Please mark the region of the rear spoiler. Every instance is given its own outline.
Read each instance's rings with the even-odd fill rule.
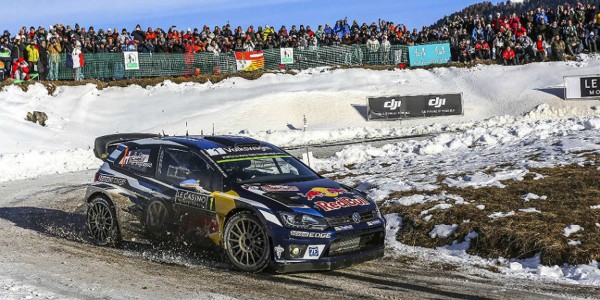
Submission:
[[[118,144],[123,143],[129,141],[141,139],[150,138],[161,137],[157,134],[141,133],[123,133],[121,134],[116,134],[101,136],[95,139],[94,151],[94,155],[98,158],[102,160],[106,160],[112,151],[116,148]]]

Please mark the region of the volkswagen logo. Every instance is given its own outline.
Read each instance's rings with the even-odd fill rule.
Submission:
[[[361,219],[361,217],[359,213],[355,212],[352,215],[352,219],[356,224],[360,223]]]

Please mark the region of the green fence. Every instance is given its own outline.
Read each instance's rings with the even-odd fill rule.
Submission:
[[[83,71],[85,78],[104,79],[117,79],[168,76],[180,76],[193,75],[198,68],[202,74],[213,74],[217,72],[224,74],[237,73],[236,64],[234,53],[226,53],[216,54],[203,52],[192,54],[159,54],[139,53],[140,70],[125,70],[123,53],[109,53],[85,54],[85,64]],[[371,51],[364,45],[356,45],[352,46],[335,46],[304,49],[294,49],[294,63],[283,66],[280,62],[280,49],[264,49],[265,70],[295,69],[299,70],[316,67],[329,66],[389,65],[395,65],[408,62],[408,47],[403,45],[395,45],[388,51]],[[62,55],[59,65],[59,79],[65,80],[74,79],[74,71],[66,67],[65,55]]]

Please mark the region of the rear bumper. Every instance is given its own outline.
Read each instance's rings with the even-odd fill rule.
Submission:
[[[384,247],[382,246],[378,248],[336,257],[328,258],[322,258],[317,261],[286,263],[281,263],[273,262],[271,266],[275,272],[280,273],[315,271],[326,271],[344,268],[348,267],[352,265],[376,259],[384,255]]]

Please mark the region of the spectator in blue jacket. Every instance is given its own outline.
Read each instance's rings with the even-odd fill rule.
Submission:
[[[548,18],[546,15],[544,9],[543,11],[539,5],[536,9],[535,19],[535,24],[540,24],[542,20],[546,23],[548,23]]]
[[[473,29],[472,34],[472,38],[473,44],[480,40],[485,40],[485,30],[482,25],[481,22],[478,22],[475,28]]]
[[[341,38],[340,39],[347,34],[350,34],[351,30],[351,29],[347,21],[347,19],[344,19],[342,22],[342,33],[337,35]]]
[[[334,33],[333,27],[332,29],[329,24],[326,24],[324,30],[323,28],[324,34],[324,36],[331,35],[335,34]]]
[[[341,20],[337,20],[339,21],[336,21],[336,24],[333,29],[334,33],[333,31],[334,34],[339,36],[342,35],[343,37],[343,26]]]

